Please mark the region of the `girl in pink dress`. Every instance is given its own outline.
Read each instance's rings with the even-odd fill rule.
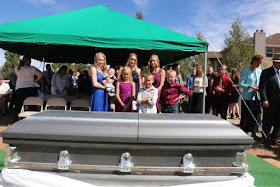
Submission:
[[[151,54],[148,64],[148,71],[154,75],[154,81],[153,86],[158,89],[158,99],[159,97],[160,99],[160,94],[165,81],[165,70],[164,70],[160,68],[160,64],[159,57],[157,55],[153,54],[152,56]],[[157,109],[159,105],[158,106],[159,99],[157,101]]]
[[[131,69],[127,66],[126,66],[121,69],[121,71],[120,78],[117,83],[116,86],[116,96],[118,103],[117,101],[116,108],[116,112],[133,112],[132,103],[135,97],[135,83],[133,82],[132,73]]]

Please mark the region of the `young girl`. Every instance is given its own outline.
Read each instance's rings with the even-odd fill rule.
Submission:
[[[136,96],[135,100],[137,99],[137,95],[140,88],[142,88],[142,75],[141,70],[142,69],[138,68],[138,63],[137,54],[135,53],[130,53],[128,57],[128,59],[126,65],[127,66],[131,69],[132,73],[133,82],[135,83],[135,88]],[[118,73],[117,78],[119,81],[121,74],[122,68],[121,67]]]
[[[116,112],[133,112],[132,103],[135,97],[135,83],[133,82],[132,73],[131,69],[127,66],[124,66],[120,71],[120,77],[116,85],[116,97],[118,102],[117,103],[116,108]]]
[[[159,106],[159,104],[158,104],[160,96],[161,91],[165,81],[165,70],[164,70],[160,68],[160,64],[159,57],[157,55],[153,54],[152,56],[151,54],[148,64],[148,71],[154,75],[154,81],[153,86],[158,89],[158,94],[157,109]]]

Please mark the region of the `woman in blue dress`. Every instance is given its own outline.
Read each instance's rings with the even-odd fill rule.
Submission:
[[[89,72],[90,78],[93,88],[92,87],[91,106],[91,111],[109,111],[109,106],[110,106],[109,102],[108,93],[105,89],[106,82],[104,82],[103,78],[103,74],[107,72],[107,65],[105,53],[97,52],[94,58],[94,63]]]

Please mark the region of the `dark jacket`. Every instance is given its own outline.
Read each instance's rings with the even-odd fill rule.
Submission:
[[[280,97],[280,90],[277,76],[273,67],[272,67],[262,71],[260,79],[259,89],[262,102],[264,101],[268,101],[270,105],[272,105],[278,101],[279,101]]]

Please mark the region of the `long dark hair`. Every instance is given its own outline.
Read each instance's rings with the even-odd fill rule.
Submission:
[[[27,61],[31,61],[31,58],[27,56],[25,56],[21,59],[23,60],[20,60],[19,65],[17,67],[18,72],[20,70],[23,65],[24,67],[25,62]]]

